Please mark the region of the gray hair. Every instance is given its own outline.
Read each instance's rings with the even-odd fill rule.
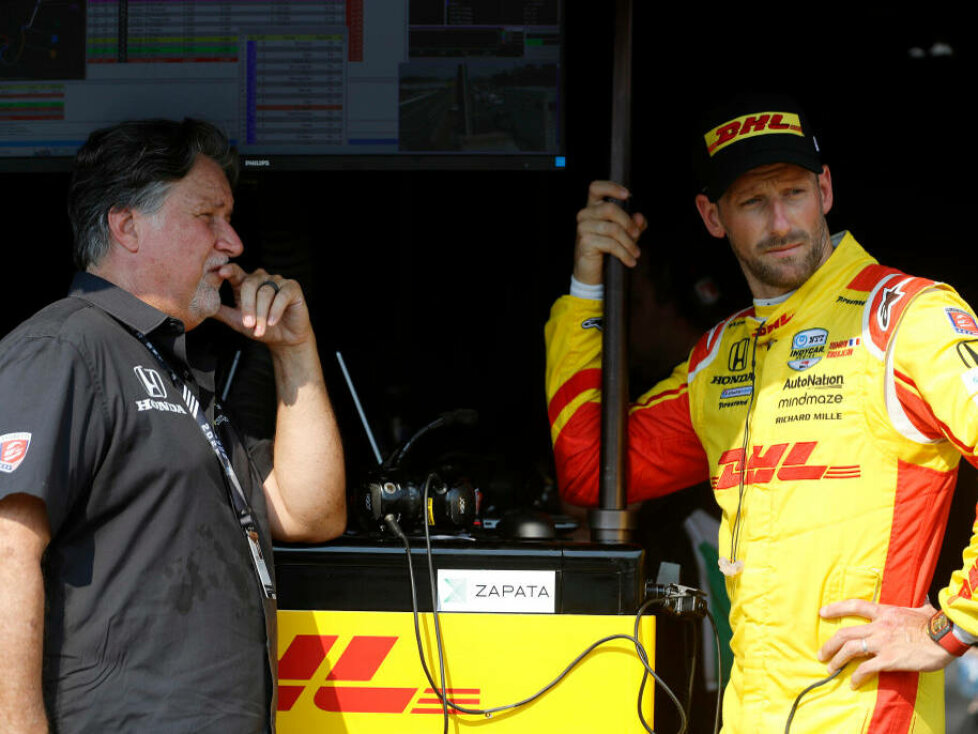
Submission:
[[[236,184],[238,173],[237,154],[222,131],[208,122],[188,118],[181,121],[156,119],[125,122],[93,132],[77,153],[68,195],[68,212],[74,234],[74,258],[76,267],[85,270],[97,264],[108,250],[111,239],[108,224],[108,214],[113,209],[132,209],[151,214],[159,210],[172,184],[186,176],[194,165],[198,154],[212,158],[223,170],[231,186]]]

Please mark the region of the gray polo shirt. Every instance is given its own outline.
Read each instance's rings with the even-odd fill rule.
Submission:
[[[0,497],[23,492],[45,501],[53,537],[43,560],[46,594],[44,666],[44,699],[54,730],[67,732],[112,731],[261,732],[270,727],[274,694],[274,604],[262,601],[247,545],[229,503],[224,475],[215,456],[164,369],[126,327],[143,332],[194,391],[213,422],[214,385],[212,365],[188,357],[183,325],[102,279],[84,273],[76,276],[70,296],[36,313],[0,342]],[[247,447],[234,430],[223,430],[229,455],[258,518],[266,559],[271,559],[270,534],[261,482],[271,468],[267,443]]]

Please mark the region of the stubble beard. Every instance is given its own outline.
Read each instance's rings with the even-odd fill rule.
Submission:
[[[218,311],[221,304],[220,297],[218,290],[203,280],[199,284],[191,300],[189,310],[191,314],[198,322],[215,315]]]
[[[226,263],[226,258],[216,262],[209,262],[205,265],[204,274],[198,283],[189,305],[189,312],[198,324],[206,319],[215,315],[219,311],[221,304],[219,289],[220,281],[216,288],[210,281],[212,268]]]
[[[796,243],[807,243],[807,249],[801,260],[778,263],[759,257],[741,260],[742,266],[747,269],[756,280],[768,286],[787,291],[795,290],[806,282],[828,257],[829,241],[826,219],[821,216],[814,232],[810,233],[803,230],[795,230],[783,237],[771,237],[756,244],[753,250],[762,255],[770,249]]]

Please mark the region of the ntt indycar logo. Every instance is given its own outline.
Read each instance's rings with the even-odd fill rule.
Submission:
[[[796,371],[804,371],[818,363],[824,355],[828,341],[828,330],[820,328],[812,328],[797,333],[792,337],[790,358],[787,363],[790,368]]]
[[[803,331],[796,334],[792,338],[792,352],[801,351],[808,351],[819,350],[823,351],[827,342],[828,330],[817,328]]]

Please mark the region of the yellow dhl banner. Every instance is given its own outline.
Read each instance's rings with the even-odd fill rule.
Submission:
[[[279,696],[277,722],[279,734],[323,732],[406,734],[440,731],[442,709],[421,668],[411,612],[385,612],[278,611]],[[633,616],[443,613],[439,615],[444,643],[448,699],[466,707],[484,709],[523,700],[554,679],[586,647],[604,636],[633,633]],[[531,704],[488,717],[450,712],[450,731],[456,734],[488,727],[486,734],[513,732],[643,732],[635,707],[643,668],[628,640],[614,640],[594,650],[560,683]],[[432,615],[422,614],[420,630],[430,672],[438,683],[438,664]],[[654,617],[643,617],[639,635],[651,658],[654,654]],[[647,682],[643,708],[647,721],[652,722],[651,679]]]

